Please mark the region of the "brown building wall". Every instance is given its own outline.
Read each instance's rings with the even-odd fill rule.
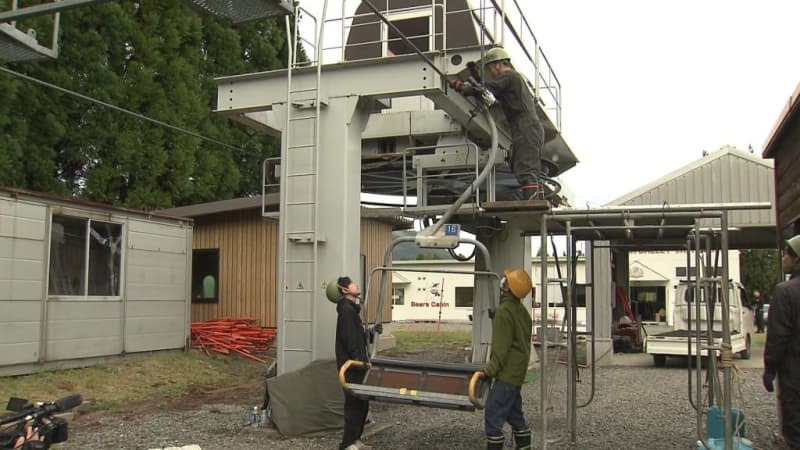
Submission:
[[[192,322],[228,317],[252,317],[258,320],[260,326],[275,327],[277,323],[276,310],[276,292],[275,287],[277,280],[276,265],[278,250],[278,221],[265,219],[260,215],[260,211],[255,209],[210,216],[202,216],[195,219],[193,242],[193,249],[219,249],[218,303],[193,303],[191,318]]]
[[[800,84],[790,97],[774,126],[765,144],[763,154],[764,158],[772,158],[775,162],[775,184],[777,231],[777,245],[782,247],[781,240],[800,233],[800,172]]]
[[[367,284],[371,270],[378,266],[382,266],[384,255],[392,240],[392,227],[388,224],[362,219],[361,224],[361,254],[365,256],[365,265],[364,284]],[[380,283],[381,272],[375,272],[369,289],[370,295],[366,305],[368,314],[368,320],[373,323],[376,317],[375,313],[377,306],[377,294]],[[391,321],[391,277],[384,293],[384,302],[381,317],[383,322]],[[392,275],[388,273],[389,278]]]
[[[800,173],[800,117],[798,117],[793,125],[787,128],[785,134],[781,139],[774,156],[775,162],[776,194],[777,209],[778,213],[779,229],[791,228],[790,232],[797,232],[793,227],[794,222],[800,218]]]
[[[218,301],[214,303],[192,303],[191,318],[192,322],[228,317],[251,317],[257,319],[259,326],[276,327],[278,323],[277,312],[277,293],[278,221],[262,218],[259,210],[255,209],[194,218],[193,249],[219,249]],[[372,268],[382,264],[384,252],[391,242],[392,226],[375,221],[361,220],[361,254],[365,256],[365,270],[367,276]],[[383,321],[391,320],[391,302],[387,301],[383,308]],[[374,321],[375,301],[367,305],[370,321]],[[378,280],[372,286],[378,290]]]
[[[349,61],[362,59],[382,57],[381,27],[382,23],[380,19],[374,15],[369,7],[363,4],[358,6],[352,26],[348,33],[347,44],[345,51],[345,59]],[[466,0],[447,0],[447,48],[458,48],[480,45],[475,29],[476,25]],[[415,7],[424,8],[431,8],[431,0],[373,0],[373,5],[382,12],[391,11],[406,11]],[[442,13],[442,0],[437,0],[434,19],[435,49],[442,49],[443,18]]]

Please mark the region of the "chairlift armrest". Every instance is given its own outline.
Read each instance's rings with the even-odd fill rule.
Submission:
[[[339,381],[342,387],[345,388],[347,383],[345,375],[348,370],[349,370],[351,366],[362,367],[368,367],[368,364],[361,361],[355,360],[347,360],[342,366],[339,371]]]
[[[472,376],[469,383],[468,394],[470,402],[478,409],[484,409],[484,404],[478,397],[476,391],[479,380],[483,377],[483,371],[475,371]]]

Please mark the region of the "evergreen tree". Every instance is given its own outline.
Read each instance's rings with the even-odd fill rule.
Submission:
[[[171,130],[49,88],[0,74],[0,184],[81,197],[128,207],[152,209],[223,199],[259,192],[261,159],[279,154],[277,140],[213,114],[217,93],[215,77],[281,68],[285,66],[286,52],[282,18],[266,19],[232,29],[186,8],[177,0],[144,0],[136,2],[111,2],[61,13],[60,57],[55,61],[8,65],[13,70],[243,149],[244,153]]]
[[[748,291],[748,295],[751,296],[754,290],[759,290],[763,296],[770,296],[776,283],[780,280],[780,253],[774,249],[751,249],[740,251],[740,272],[742,283]]]

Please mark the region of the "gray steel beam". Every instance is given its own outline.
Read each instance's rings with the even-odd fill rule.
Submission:
[[[449,88],[446,83],[415,55],[406,55],[397,57],[354,61],[322,66],[321,91],[325,93],[322,103],[332,98],[358,96],[364,101],[379,99],[422,95],[429,98],[442,110],[458,123],[467,125],[471,138],[485,145],[491,141],[491,129],[487,119],[481,115],[473,116],[476,106],[463,96]],[[216,112],[233,116],[271,110],[275,105],[286,103],[287,79],[287,70],[274,71],[218,78],[218,98]],[[312,93],[316,82],[316,67],[295,69],[292,74],[292,89],[296,91],[305,89]],[[441,67],[450,64],[447,59],[435,54],[432,59]],[[509,148],[510,139],[502,132],[499,139],[500,147]],[[476,56],[468,52],[468,56]]]

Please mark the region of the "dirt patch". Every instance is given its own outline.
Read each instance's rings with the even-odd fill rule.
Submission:
[[[264,390],[264,380],[259,380],[223,388],[216,388],[205,386],[198,386],[190,388],[187,394],[176,398],[152,399],[130,402],[115,406],[108,410],[94,411],[86,407],[78,409],[73,421],[73,426],[76,430],[85,429],[98,429],[104,426],[99,418],[114,415],[126,420],[157,411],[161,413],[197,410],[205,405],[212,404],[256,405],[260,406],[263,400]]]

